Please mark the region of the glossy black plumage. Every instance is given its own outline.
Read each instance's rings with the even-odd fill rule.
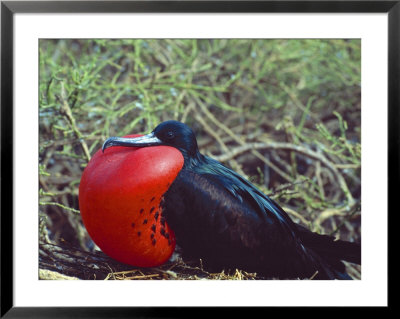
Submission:
[[[283,279],[292,278],[309,278],[318,272],[314,279],[350,279],[341,260],[360,263],[361,259],[360,245],[339,240],[335,241],[333,237],[316,234],[293,222],[279,205],[238,174],[220,163],[199,153],[195,136],[190,128],[181,122],[168,121],[160,124],[148,137],[151,142],[143,142],[139,145],[133,139],[128,144],[135,146],[170,145],[180,150],[184,157],[184,166],[164,197],[164,216],[176,235],[178,245],[182,248],[184,255],[202,259],[204,265],[214,270],[238,268],[265,276]],[[126,142],[120,143],[111,137],[104,145],[102,149],[115,145],[123,145],[128,146]]]

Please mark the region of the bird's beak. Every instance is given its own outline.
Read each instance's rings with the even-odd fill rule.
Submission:
[[[133,138],[119,137],[111,137],[107,139],[104,143],[102,147],[102,151],[104,152],[104,150],[110,147],[114,146],[137,147],[142,147],[159,145],[163,144],[161,140],[156,137],[153,133],[151,133],[146,135],[138,137]]]

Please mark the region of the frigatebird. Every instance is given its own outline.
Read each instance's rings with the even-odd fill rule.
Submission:
[[[339,240],[331,236],[315,233],[291,220],[287,213],[273,200],[236,172],[217,161],[200,153],[195,135],[191,128],[179,121],[167,121],[160,124],[149,134],[134,138],[110,137],[103,145],[103,150],[113,146],[138,147],[149,147],[159,145],[173,146],[183,154],[184,163],[176,178],[165,193],[162,203],[163,217],[176,235],[177,244],[181,247],[184,256],[201,259],[204,267],[212,270],[237,269],[253,272],[265,277],[283,279],[305,278],[322,279],[353,279],[347,274],[342,260],[361,265],[361,244]]]

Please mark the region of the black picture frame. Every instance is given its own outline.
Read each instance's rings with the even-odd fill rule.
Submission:
[[[128,307],[118,308],[111,307],[63,308],[38,307],[32,308],[15,307],[13,297],[13,226],[13,92],[13,21],[15,13],[101,13],[146,12],[175,13],[210,12],[240,12],[253,13],[257,12],[286,13],[388,13],[388,19],[388,153],[388,166],[389,172],[382,172],[388,174],[388,197],[389,211],[398,212],[396,200],[399,183],[399,161],[400,127],[398,123],[399,118],[400,90],[400,1],[1,1],[1,282],[1,317],[14,318],[98,318],[111,317],[115,318],[136,317],[178,317],[189,314],[192,310],[187,308],[132,308]],[[202,313],[196,310],[197,315]]]

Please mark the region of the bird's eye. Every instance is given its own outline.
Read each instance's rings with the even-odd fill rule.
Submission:
[[[166,136],[169,140],[170,139],[174,138],[174,133],[172,131],[168,131],[170,132],[167,132]]]

